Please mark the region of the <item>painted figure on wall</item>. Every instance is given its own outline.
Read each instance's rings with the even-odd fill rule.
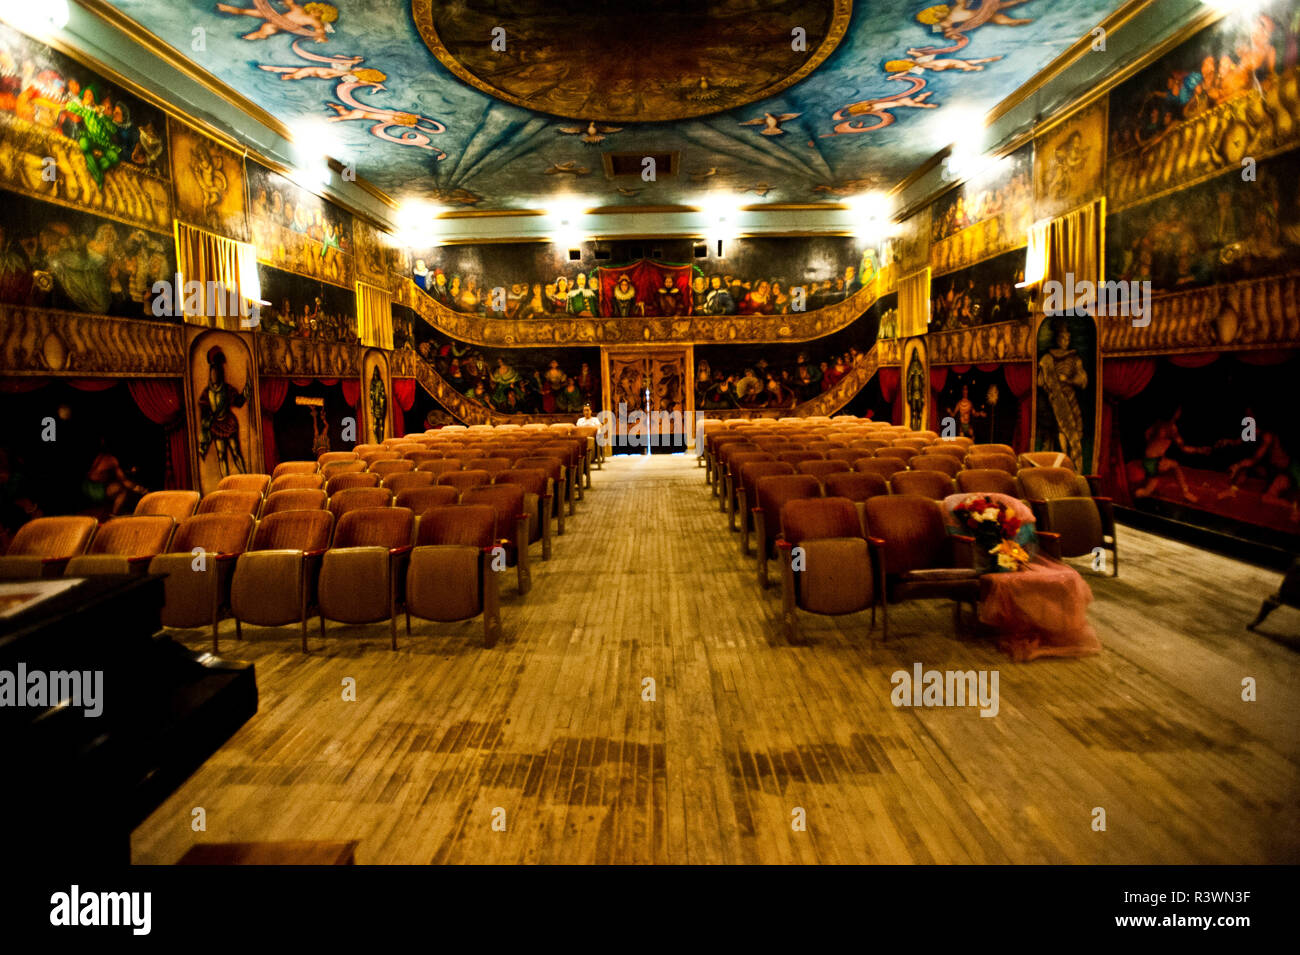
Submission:
[[[912,429],[921,429],[925,427],[925,413],[927,393],[929,386],[922,351],[919,347],[912,351],[906,374],[906,401],[909,415],[908,424]]]
[[[312,454],[317,457],[330,450],[330,441],[328,431],[328,423],[323,405],[319,406],[313,406],[309,408],[311,414],[313,427]]]
[[[209,368],[207,387],[198,398],[200,426],[198,448],[200,460],[206,458],[209,448],[215,448],[217,464],[222,477],[235,473],[246,473],[248,469],[244,457],[239,434],[239,423],[234,413],[235,409],[242,408],[252,400],[252,379],[248,377],[242,390],[238,390],[225,379],[226,356],[220,346],[213,346],[207,351],[206,358]]]
[[[119,516],[123,511],[128,501],[134,496],[138,497],[148,493],[148,489],[131,480],[135,469],[124,469],[119,460],[108,448],[107,439],[101,436],[99,440],[99,449],[82,484],[82,492],[97,507],[105,507],[109,516]]]
[[[1089,386],[1090,378],[1087,366],[1078,351],[1071,347],[1071,330],[1065,318],[1050,319],[1053,346],[1039,355],[1037,383],[1048,404],[1054,424],[1054,434],[1043,449],[1063,451],[1079,468],[1088,469],[1091,462],[1085,457],[1084,440],[1085,419],[1079,396]],[[1047,436],[1040,435],[1040,448]]]
[[[369,390],[369,401],[376,444],[385,441],[388,399],[383,377],[377,364],[373,367]]]

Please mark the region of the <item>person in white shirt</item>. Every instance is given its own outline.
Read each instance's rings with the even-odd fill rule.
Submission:
[[[585,404],[582,410],[582,416],[576,423],[576,427],[601,427],[602,423],[600,419],[594,416],[592,408],[590,404]]]

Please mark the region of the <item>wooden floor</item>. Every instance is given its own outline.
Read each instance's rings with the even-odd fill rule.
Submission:
[[[1097,598],[1091,616],[1106,649],[1098,658],[1013,663],[985,641],[954,636],[946,602],[904,605],[892,613],[890,644],[867,632],[868,617],[801,617],[805,645],[789,647],[778,634],[779,591],[760,592],[692,458],[614,458],[599,472],[549,563],[535,562],[534,589],[524,601],[504,587],[504,640],[492,651],[481,649],[481,624],[425,625],[390,652],[386,626],[330,629],[304,656],[295,630],[246,629],[243,643],[225,638],[224,654],[256,662],[261,711],[135,833],[132,854],[139,863],[175,863],[195,841],[357,839],[359,863],[1231,863],[1300,861],[1300,688],[1295,651],[1243,629],[1279,576],[1133,530],[1121,529],[1122,578],[1086,574]],[[917,663],[940,669],[997,669],[1001,712],[989,719],[968,708],[894,708],[889,674]],[[1300,613],[1283,608],[1267,627],[1280,634],[1300,632]],[[1257,680],[1258,703],[1240,700],[1245,676]],[[207,832],[190,831],[195,806],[206,810]],[[341,698],[346,677],[356,678],[356,703]],[[796,806],[806,811],[806,832],[791,828]],[[203,633],[183,632],[187,645],[206,649]],[[1095,807],[1105,809],[1106,831],[1092,830]],[[656,700],[643,702],[643,679],[655,680]],[[504,812],[505,832],[492,828],[497,809]]]

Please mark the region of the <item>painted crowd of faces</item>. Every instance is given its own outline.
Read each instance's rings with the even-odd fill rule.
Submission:
[[[425,259],[416,259],[412,276],[417,285],[446,307],[460,312],[507,319],[541,318],[557,315],[611,317],[600,315],[598,273],[560,274],[544,283],[486,281],[472,275],[448,274],[437,268],[430,269]],[[793,286],[776,278],[758,278],[724,274],[705,275],[697,272],[691,281],[691,314],[711,315],[752,314],[786,314],[796,311],[795,287],[803,288],[805,312],[837,304],[860,289],[859,266],[849,265],[835,278]],[[662,315],[656,297],[648,296],[632,304],[629,315]],[[504,310],[494,310],[492,295],[496,286],[505,289]]]
[[[1015,286],[1024,279],[1025,251],[1021,249],[991,259],[972,267],[932,279],[931,286],[931,316],[930,331],[946,331],[1008,321],[1026,321],[1030,311],[1030,294]]]
[[[174,246],[171,237],[6,192],[4,217],[0,224],[0,303],[156,320],[179,320],[153,314],[154,282],[174,280]]]
[[[1300,55],[1300,14],[1291,0],[1270,0],[1252,17],[1227,16],[1218,24],[1194,37],[1117,89],[1111,96],[1110,154],[1116,155],[1151,144],[1177,125],[1223,103],[1240,94],[1275,82],[1279,73],[1295,66]]]
[[[601,396],[600,350],[596,348],[571,348],[557,352],[546,350],[480,348],[448,338],[424,325],[416,350],[422,360],[428,361],[448,384],[467,398],[501,414],[572,414],[576,419],[586,403],[599,411]]]
[[[1107,219],[1107,278],[1129,281],[1151,281],[1156,291],[1169,291],[1230,282],[1293,268],[1300,245],[1300,149],[1258,163],[1256,181],[1243,181],[1240,171],[1231,170],[1198,185],[1118,212]]]
[[[314,277],[341,286],[350,287],[353,279],[352,250],[352,221],[348,213],[252,161],[246,164],[248,181],[249,219],[259,258],[280,269]]]
[[[355,293],[331,284],[265,266],[259,266],[263,300],[270,303],[260,309],[260,332],[334,343],[358,344]]]
[[[122,92],[71,60],[0,23],[0,116],[8,115],[72,142],[80,150],[92,179],[101,187],[116,168],[127,164],[155,174],[163,174],[166,167],[166,126],[164,116],[158,109]]]
[[[931,207],[931,243],[938,243],[968,227],[999,216],[1005,216],[1007,234],[1021,234],[1028,228],[1033,212],[1032,148],[1025,147],[1012,154],[984,181],[966,182],[937,199]]]

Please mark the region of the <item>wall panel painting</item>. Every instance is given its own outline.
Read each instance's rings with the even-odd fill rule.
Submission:
[[[91,211],[117,221],[147,229],[170,231],[172,212],[168,181],[167,132],[165,116],[158,108],[126,92],[75,61],[0,23],[0,187]]]
[[[391,436],[391,426],[393,403],[390,377],[386,353],[379,349],[368,349],[363,356],[360,400],[365,420],[366,443],[381,443]]]
[[[952,273],[932,278],[930,298],[931,306],[931,332],[945,331],[1010,321],[1024,321],[1028,319],[1030,308],[1030,296],[1027,290],[1016,286],[1024,281],[1025,255],[1024,250],[1015,250]]]
[[[931,205],[930,239],[928,263],[937,275],[970,265],[992,256],[1024,245],[1034,217],[1032,168],[1033,164],[1032,145],[1026,145],[1009,156],[1002,158],[987,171],[947,192]]]
[[[234,474],[257,473],[262,467],[262,443],[258,430],[260,419],[258,411],[256,370],[251,351],[244,336],[226,331],[210,331],[197,334],[190,343],[189,401],[196,456],[197,488],[205,494],[216,489],[222,478]]]
[[[177,217],[188,223],[239,241],[247,241],[248,228],[245,210],[244,157],[183,123],[171,120],[168,125],[171,150],[172,179],[174,185]]]
[[[929,426],[929,405],[931,390],[926,344],[924,336],[907,339],[904,344],[901,387],[904,399],[903,406],[904,412],[903,423],[914,430],[926,430]]]
[[[1085,204],[1101,195],[1105,182],[1105,148],[1107,129],[1107,101],[1104,97],[1034,140],[1034,221],[1054,217]]]
[[[1080,471],[1093,474],[1100,395],[1100,369],[1095,320],[1088,315],[1070,316],[1043,316],[1037,329],[1034,450],[1060,452],[1068,456]]]
[[[355,294],[348,290],[312,278],[259,264],[262,298],[269,303],[260,310],[260,332],[306,339],[311,341],[350,344],[358,343]]]
[[[274,267],[344,287],[351,287],[354,275],[352,217],[347,212],[255,162],[250,161],[246,163],[250,230],[258,251],[259,260]]]
[[[1012,392],[1007,382],[1003,365],[967,366],[932,369],[932,385],[941,384],[939,388],[932,390],[933,412],[930,426],[942,435],[969,437],[977,443],[999,443],[1015,447],[1022,403]],[[947,418],[951,418],[951,431],[945,429]]]

